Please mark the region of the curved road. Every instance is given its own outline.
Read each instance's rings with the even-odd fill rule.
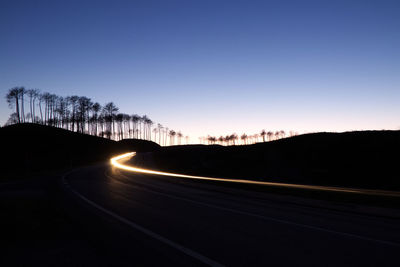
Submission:
[[[400,218],[397,211],[393,212],[385,210],[377,215],[372,215],[376,210],[349,205],[271,194],[207,183],[201,181],[150,174],[129,172],[107,164],[84,168],[73,172],[64,177],[64,184],[86,207],[104,218],[126,237],[123,247],[131,254],[131,259],[137,259],[136,264],[162,265],[224,265],[228,266],[307,265],[341,266],[345,265],[398,266],[398,254],[400,250]]]

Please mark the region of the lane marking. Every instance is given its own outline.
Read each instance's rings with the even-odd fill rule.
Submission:
[[[196,259],[205,264],[211,266],[225,266],[217,262],[190,249],[183,246],[160,235],[152,231],[129,220],[101,206],[90,200],[78,192],[69,185],[65,178],[69,174],[65,174],[62,178],[63,183],[69,188],[69,190],[79,197],[81,199],[92,206],[107,214],[117,220],[129,226],[134,229],[139,231],[155,239],[176,249],[191,257]]]
[[[215,178],[211,177],[188,175],[173,173],[158,171],[150,170],[122,164],[117,161],[124,159],[126,160],[135,156],[137,152],[130,152],[111,158],[110,162],[113,166],[127,171],[140,173],[157,175],[189,179],[202,180],[225,182],[247,184],[262,185],[266,186],[281,187],[303,189],[322,191],[339,192],[360,194],[382,196],[400,197],[400,192],[392,191],[349,188],[325,186],[294,184],[283,183],[267,182],[256,181],[241,179]]]
[[[155,191],[151,189],[135,186],[140,190],[159,195],[178,200],[180,200],[200,205],[212,208],[248,216],[253,217],[264,220],[271,221],[304,228],[321,231],[325,232],[359,239],[372,242],[375,242],[387,245],[399,247],[400,244],[394,242],[372,238],[350,233],[337,231],[315,226],[284,220],[262,215],[260,215],[248,212],[216,205],[202,202],[182,197],[175,196],[165,193]],[[108,177],[118,183],[126,185],[128,184],[123,183],[106,174],[104,174]],[[121,174],[120,175],[126,178],[130,178]]]

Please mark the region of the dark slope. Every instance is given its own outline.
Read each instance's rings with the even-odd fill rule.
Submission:
[[[0,152],[1,157],[0,174],[0,209],[1,213],[0,228],[0,247],[1,253],[0,266],[103,266],[118,265],[121,260],[121,254],[114,247],[128,237],[122,237],[118,230],[107,221],[82,205],[60,181],[61,176],[70,168],[98,161],[106,162],[111,155],[132,150],[147,151],[157,149],[158,145],[151,142],[134,140],[118,142],[88,135],[80,134],[48,126],[29,124],[21,124],[0,128]]]
[[[160,149],[160,145],[157,144],[157,143],[144,140],[136,139],[124,139],[120,141],[118,141],[118,146],[122,151],[126,152],[130,152],[134,151],[139,152],[147,152],[156,151]]]
[[[118,153],[134,150],[141,151],[153,151],[160,147],[152,142],[141,140],[126,140],[117,142],[103,138],[73,132],[58,128],[34,124],[18,124],[0,128],[1,168],[2,173],[24,173],[28,174],[38,171],[60,169],[106,160],[111,156]]]
[[[225,147],[219,146],[180,146],[164,148],[156,153],[152,153],[155,165],[164,170],[217,177],[227,177],[306,184],[346,186],[395,190],[400,190],[400,131],[361,131],[357,132],[335,133],[324,133],[308,134],[266,143],[259,143],[254,145]]]

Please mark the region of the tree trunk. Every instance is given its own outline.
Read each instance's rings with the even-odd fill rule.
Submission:
[[[15,100],[16,98],[16,111],[18,119],[18,123],[21,123],[21,121],[19,109],[19,105],[18,96],[16,96]]]

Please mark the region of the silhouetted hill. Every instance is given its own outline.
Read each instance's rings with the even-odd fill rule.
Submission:
[[[99,137],[73,132],[58,128],[35,124],[25,123],[27,124],[17,124],[0,128],[1,165],[2,169],[2,173],[13,172],[28,173],[38,171],[66,168],[108,159],[112,155],[133,150],[138,151],[153,151],[160,147],[152,142],[141,140],[126,140],[118,142]]]
[[[358,131],[356,132],[334,133],[320,133],[301,135],[276,141],[244,146],[233,146],[229,147],[196,145],[168,147],[162,149],[152,155],[155,165],[164,170],[216,177],[226,177],[306,184],[331,185],[400,190],[400,182],[399,158],[400,152],[400,131]]]
[[[161,147],[157,143],[148,141],[147,140],[133,139],[124,139],[120,141],[118,141],[118,146],[125,151],[128,152],[134,151],[139,152],[149,152],[158,150]]]

